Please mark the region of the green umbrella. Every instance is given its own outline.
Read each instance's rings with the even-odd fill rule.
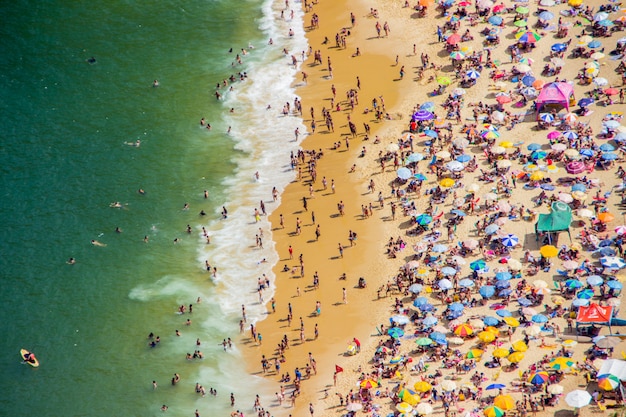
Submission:
[[[433,340],[427,337],[422,337],[416,340],[416,344],[420,346],[427,346],[433,343]]]
[[[527,7],[522,6],[518,6],[515,10],[517,13],[522,14],[528,14],[529,12],[529,8]]]
[[[525,27],[529,24],[524,20],[518,20],[514,22],[514,26],[519,27]]]
[[[449,77],[443,76],[441,76],[436,78],[436,80],[438,84],[446,86],[451,84],[451,80]]]

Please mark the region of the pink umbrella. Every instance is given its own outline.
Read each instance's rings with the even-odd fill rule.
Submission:
[[[498,13],[502,11],[506,8],[504,5],[505,4],[499,4],[493,7],[493,11],[494,13]]]
[[[579,161],[575,161],[568,163],[566,166],[566,171],[570,174],[579,174],[585,171],[586,167],[585,167],[584,163],[583,163]]]
[[[619,90],[611,87],[611,88],[606,89],[604,90],[604,94],[609,95],[615,95],[619,94]]]
[[[459,34],[455,33],[454,33],[447,38],[446,42],[450,45],[454,45],[458,44],[461,40],[461,36]]]
[[[555,139],[561,136],[561,133],[557,131],[552,131],[547,134],[547,138],[550,139]]]
[[[571,260],[566,260],[568,261],[564,261],[562,265],[564,269],[569,270],[573,270],[577,268],[578,266],[578,262]]]
[[[496,96],[496,100],[499,104],[503,104],[508,103],[512,101],[511,97],[507,95],[502,95],[497,97]]]
[[[620,225],[615,228],[615,232],[620,235],[625,234],[626,234],[626,226],[624,225]]]

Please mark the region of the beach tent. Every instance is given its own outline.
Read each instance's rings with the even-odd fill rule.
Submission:
[[[580,306],[576,318],[576,328],[581,324],[604,325],[609,326],[609,330],[611,333],[611,322],[613,310],[613,306],[602,306],[595,303],[591,303],[587,306]]]
[[[571,237],[569,229],[572,219],[572,212],[570,206],[560,201],[552,202],[550,214],[539,214],[538,219],[535,225],[536,239],[537,241],[540,233],[552,233],[564,231],[567,231],[571,242]]]
[[[570,105],[574,105],[575,103],[574,91],[573,86],[565,82],[553,82],[551,83],[545,84],[536,100],[537,118],[541,112],[542,113],[546,112],[546,108],[555,108],[559,110],[563,108],[569,111]]]

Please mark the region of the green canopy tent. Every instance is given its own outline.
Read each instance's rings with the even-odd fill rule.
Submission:
[[[538,219],[535,225],[536,239],[537,241],[539,238],[539,234],[544,233],[548,233],[549,239],[551,233],[556,233],[564,231],[567,231],[571,242],[570,226],[572,219],[572,212],[570,206],[560,201],[552,202],[551,208],[551,212],[547,214],[539,214]]]

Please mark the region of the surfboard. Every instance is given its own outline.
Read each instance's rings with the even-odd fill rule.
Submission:
[[[39,362],[36,358],[34,362],[28,361],[25,360],[27,354],[30,353],[29,351],[25,349],[21,349],[20,352],[20,356],[24,362],[29,364],[29,365],[33,367],[37,367],[39,366]]]

